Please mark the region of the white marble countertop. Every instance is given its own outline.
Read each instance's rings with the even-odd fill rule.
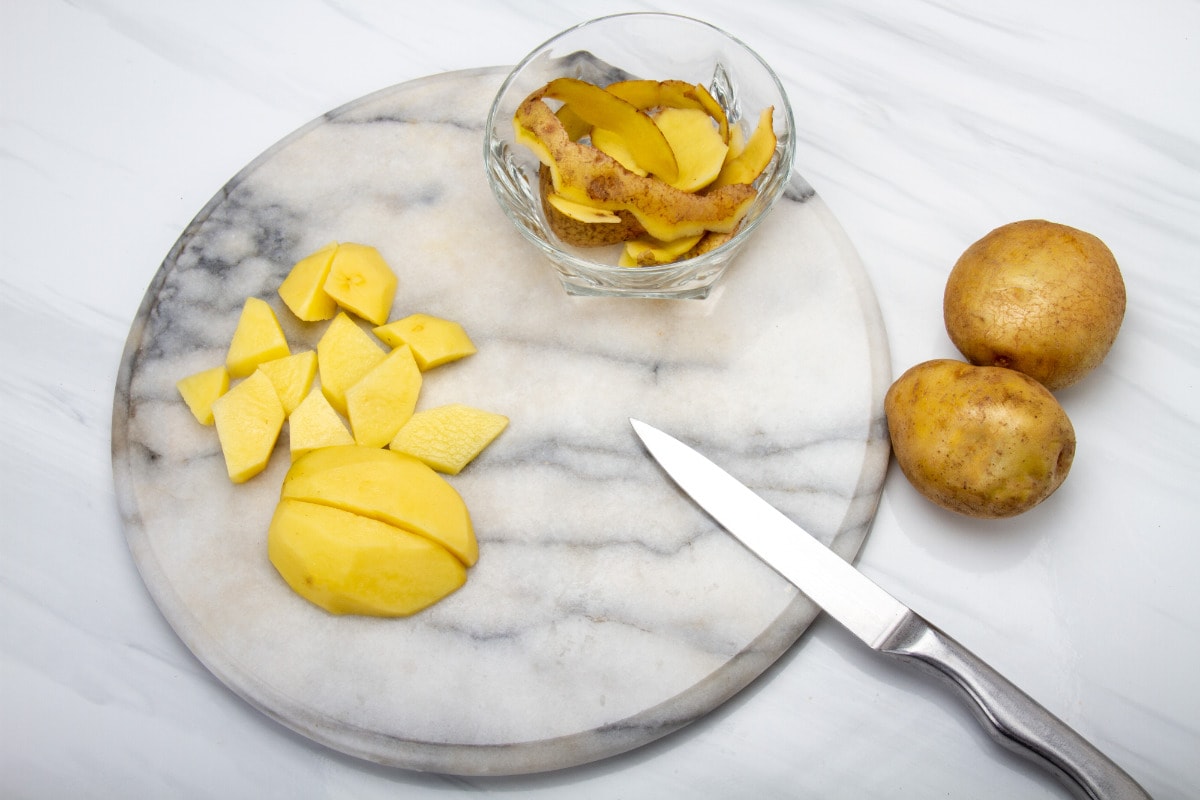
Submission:
[[[491,791],[533,797],[1061,797],[1059,784],[990,744],[963,706],[925,678],[877,657],[824,617],[771,670],[731,701],[685,729],[628,754],[560,772],[513,778],[452,778],[385,768],[340,755],[283,728],[235,696],[191,655],[150,599],[125,543],[114,497],[110,445],[113,390],[124,341],[151,276],[186,225],[233,174],[280,138],[331,108],[395,83],[450,70],[509,64],[556,31],[594,15],[638,9],[680,11],[721,26],[753,45],[779,71],[800,122],[797,168],[815,187],[858,247],[883,309],[894,373],[927,358],[956,356],[941,323],[941,293],[948,269],[967,244],[1003,222],[1041,216],[1091,231],[1108,242],[1124,270],[1130,305],[1116,348],[1095,375],[1059,396],[1078,430],[1079,449],[1071,476],[1050,502],[1012,521],[982,523],[943,513],[918,496],[893,464],[873,528],[858,562],[861,569],[966,644],[1106,751],[1158,798],[1191,797],[1200,785],[1200,591],[1195,482],[1200,475],[1198,407],[1200,256],[1200,5],[1179,0],[1104,6],[1080,2],[940,3],[591,3],[585,11],[530,2],[427,4],[418,9],[379,2],[41,3],[19,0],[0,9],[1,295],[4,524],[0,541],[0,793],[8,797],[456,797]]]

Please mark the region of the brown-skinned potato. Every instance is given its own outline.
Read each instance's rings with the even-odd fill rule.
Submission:
[[[1059,488],[1070,470],[1076,447],[1075,433],[1068,416],[1048,389],[1028,375],[1001,367],[975,366],[957,360],[936,359],[913,366],[892,384],[885,396],[885,409],[894,455],[903,473],[919,492],[941,507],[976,518],[1002,518],[1015,516],[1037,506]]]
[[[1029,375],[1053,391],[1073,385],[1099,365],[1107,355],[1122,324],[1126,305],[1125,285],[1114,255],[1097,236],[1067,226],[1042,220],[1026,220],[999,227],[970,246],[954,265],[945,288],[943,303],[945,328],[956,347],[973,364],[1009,367]]]

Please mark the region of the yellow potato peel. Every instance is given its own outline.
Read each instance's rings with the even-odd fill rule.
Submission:
[[[632,214],[651,237],[664,241],[701,234],[707,231],[729,232],[735,229],[757,192],[749,184],[730,184],[702,194],[684,192],[653,178],[639,176],[627,170],[609,156],[590,146],[572,141],[561,121],[544,101],[542,93],[534,93],[521,104],[513,119],[517,139],[528,146],[550,170],[555,192],[569,199],[612,211],[625,210]]]
[[[625,141],[635,161],[643,168],[669,182],[677,178],[678,170],[674,153],[662,132],[648,115],[631,104],[598,86],[574,78],[558,78],[548,83],[540,92],[540,96],[561,101],[570,106],[574,114],[593,126],[618,132]]]

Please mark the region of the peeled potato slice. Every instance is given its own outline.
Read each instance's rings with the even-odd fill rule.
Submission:
[[[330,506],[285,499],[278,504],[268,530],[268,554],[270,561],[290,587],[307,600],[333,614],[356,614],[387,617],[408,616],[437,602],[464,585],[467,569],[452,553],[427,538],[383,522]]]
[[[469,567],[478,561],[478,546],[466,506],[455,489],[431,468],[416,458],[393,450],[347,445],[312,450],[292,463],[284,482],[280,496],[335,507],[406,529],[439,543]]]

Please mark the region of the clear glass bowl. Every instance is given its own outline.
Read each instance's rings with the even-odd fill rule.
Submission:
[[[577,25],[548,40],[523,59],[504,81],[493,103],[486,123],[484,153],[487,175],[494,194],[510,220],[553,264],[566,291],[576,295],[684,298],[704,298],[782,194],[791,173],[795,147],[794,117],[784,89],[771,67],[743,43],[712,25],[684,16],[655,13],[631,13],[604,17]],[[543,213],[538,186],[538,159],[528,148],[516,141],[512,121],[518,105],[529,95],[557,77],[578,78],[600,86],[631,78],[676,79],[704,85],[725,109],[731,125],[741,124],[749,135],[764,107],[773,106],[777,145],[774,159],[755,183],[758,193],[734,237],[723,245],[701,255],[671,264],[648,267],[621,267],[616,264],[621,247],[576,248],[557,239]]]

